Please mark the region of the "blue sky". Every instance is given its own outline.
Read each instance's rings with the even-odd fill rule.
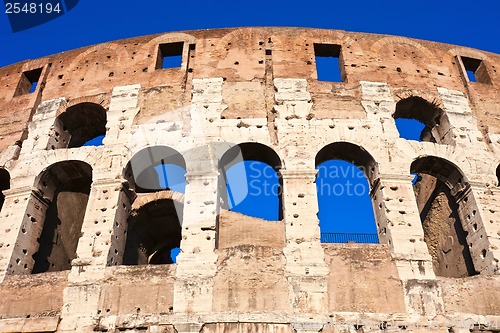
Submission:
[[[120,0],[80,0],[77,6],[57,19],[24,31],[13,33],[4,10],[0,14],[0,67],[24,60],[31,59],[93,44],[130,37],[172,31],[247,26],[287,26],[312,27],[397,35],[473,47],[500,54],[500,0],[475,1],[453,0],[437,1],[399,1],[392,0],[295,2],[287,1],[210,1]],[[338,201],[320,202],[320,207],[346,207],[350,204],[361,216],[345,215],[323,208],[320,217],[323,221],[322,230],[341,232],[374,232],[372,220],[364,214],[372,209],[370,204],[335,197]],[[257,216],[266,210],[261,202],[249,204]],[[325,224],[328,219],[339,221],[362,221],[359,223],[337,223],[337,227]],[[263,201],[275,206],[277,200],[263,197]],[[341,164],[326,164],[328,168],[349,167]],[[240,209],[246,211],[249,202],[241,204]],[[261,216],[273,220],[275,215]],[[363,181],[360,177],[354,176],[353,180]],[[343,179],[344,184],[350,179]]]
[[[493,52],[500,53],[500,21],[498,17],[500,10],[500,2],[496,0],[470,1],[461,0],[427,1],[399,1],[391,0],[295,2],[279,0],[262,2],[250,1],[219,1],[125,0],[81,0],[73,10],[50,22],[22,32],[12,33],[4,9],[0,15],[0,66],[97,43],[129,37],[171,31],[225,27],[250,26],[291,26],[327,28],[353,31],[392,34],[469,46]]]

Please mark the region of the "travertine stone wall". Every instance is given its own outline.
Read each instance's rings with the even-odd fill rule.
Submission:
[[[487,332],[500,330],[500,190],[496,170],[500,163],[500,55],[464,47],[401,37],[304,28],[238,28],[167,33],[105,43],[0,68],[0,167],[11,174],[0,213],[0,332],[375,332],[405,330],[411,332]],[[316,182],[317,152],[332,146],[366,169],[380,244],[320,244]],[[221,188],[221,160],[233,146],[245,143],[255,143],[252,149],[268,148],[276,154],[281,185],[282,220],[271,222],[225,210]],[[60,162],[76,163],[92,169],[92,183],[81,228],[71,236],[79,239],[70,270],[31,274],[47,209],[52,205],[54,195],[80,168],[66,174]],[[431,257],[420,215],[431,196],[432,186],[413,187],[411,171],[428,174],[432,182],[440,181],[454,201],[476,275],[454,278],[432,268],[437,256]],[[173,199],[183,209],[180,251],[175,264],[132,266],[123,265],[130,212],[161,198]],[[131,173],[130,160],[155,145],[173,148],[185,159],[186,194],[159,192],[154,195],[142,195]],[[430,129],[437,142],[400,139],[393,116],[399,102],[417,95],[443,112],[437,128]],[[89,103],[106,114],[104,145],[64,148],[71,135],[58,119],[71,107]],[[313,44],[334,44],[340,46],[339,65],[342,82],[318,81]],[[159,45],[183,42],[181,66],[162,70]],[[19,94],[24,72],[41,68],[39,83],[34,93]],[[477,83],[468,80],[462,56],[481,61]],[[431,210],[430,225],[450,222]],[[443,236],[443,244],[452,244],[456,239]],[[269,150],[254,155],[268,159]]]

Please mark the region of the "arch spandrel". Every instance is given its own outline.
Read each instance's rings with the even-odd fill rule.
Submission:
[[[105,59],[111,59],[114,55],[115,58],[112,63],[113,64],[117,61],[126,61],[130,56],[126,49],[119,44],[110,42],[89,47],[85,50],[77,55],[71,62],[66,69],[66,72],[70,72],[77,67],[83,68],[90,65],[95,66],[104,66]],[[98,64],[89,62],[88,58],[92,58],[94,54],[98,55],[103,58]],[[109,55],[111,58],[108,58]]]
[[[426,61],[432,62],[432,63],[436,62],[436,57],[435,53],[428,48],[424,46],[420,43],[414,40],[405,37],[393,36],[388,37],[384,37],[376,41],[371,47],[370,51],[378,54],[382,52],[386,48],[391,45],[397,46],[399,45],[404,46],[408,46],[414,49],[423,55],[422,59],[429,59]]]

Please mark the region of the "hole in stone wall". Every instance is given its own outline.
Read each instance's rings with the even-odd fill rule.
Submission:
[[[437,105],[417,96],[411,96],[401,100],[396,105],[396,109],[393,115],[400,137],[410,140],[439,143],[447,143],[451,142],[451,134],[449,122],[445,114]]]
[[[179,251],[181,236],[181,231],[180,220],[178,216],[178,212],[182,212],[182,203],[177,206],[172,199],[161,199],[147,203],[139,208],[132,211],[128,220],[128,229],[123,260],[124,265],[166,264],[171,264],[175,262],[175,258]]]
[[[0,168],[0,211],[3,206],[5,198],[5,196],[2,191],[9,189],[10,189],[10,175],[8,171],[6,169]]]
[[[92,182],[92,168],[86,163],[79,161],[63,161],[49,167],[40,174],[36,187],[49,202],[43,218],[43,227],[38,238],[39,246],[37,251],[33,254],[34,264],[32,271],[33,274],[37,273],[67,270],[71,268],[71,260],[75,258],[78,241],[81,235],[81,229]],[[49,187],[41,189],[42,180],[47,183]],[[37,205],[34,200],[32,205]]]
[[[340,82],[344,81],[341,68],[342,63],[341,54],[341,46],[334,44],[320,44],[314,43],[314,48],[316,65],[317,77],[319,81],[323,81]]]
[[[318,215],[320,223],[321,243],[346,243],[350,242],[363,243],[379,243],[375,216],[373,208],[374,204],[370,194],[370,185],[375,182],[377,169],[375,160],[362,148],[353,144],[341,142],[328,145],[318,152],[316,159],[316,168],[318,172],[316,183],[319,211]]]
[[[471,82],[477,82],[482,83],[491,84],[491,80],[488,73],[485,65],[483,61],[479,59],[471,58],[462,56],[460,58],[464,67],[465,71],[465,75],[464,80]]]
[[[280,158],[272,149],[264,145],[256,143],[243,143],[228,150],[222,157],[219,163],[220,176],[219,181],[219,189],[221,204],[221,208],[228,210],[238,212],[250,216],[272,221],[282,220],[282,200],[281,196],[282,180],[278,173],[281,166]]]
[[[158,48],[158,57],[156,67],[156,69],[161,69],[176,68],[181,67],[182,63],[183,42],[177,42],[171,43],[160,44]]]
[[[70,107],[63,113],[57,117],[53,127],[53,133],[49,140],[48,149],[71,148],[86,146],[97,146],[102,145],[102,141],[106,133],[106,111],[101,105],[89,102],[85,102]]]
[[[32,70],[23,72],[14,95],[15,96],[23,95],[35,92],[38,85],[41,74],[43,68],[39,68]]]
[[[463,200],[458,201],[453,195],[452,190],[460,186],[458,181],[464,177],[456,166],[443,159],[431,156],[427,156],[415,160],[411,166],[411,172],[420,174],[414,185],[414,189],[424,232],[424,240],[433,259],[433,267],[436,275],[448,277],[463,277],[477,274],[467,241],[468,231],[464,230],[462,221],[466,219],[472,209],[468,203]],[[478,224],[474,223],[470,228],[469,232],[474,232],[474,225],[477,231]]]

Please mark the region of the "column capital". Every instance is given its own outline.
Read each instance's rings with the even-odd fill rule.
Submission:
[[[296,179],[311,178],[315,178],[318,172],[318,170],[314,169],[280,169],[279,172],[283,179]]]
[[[33,189],[31,186],[23,186],[23,187],[7,189],[2,191],[6,198],[9,197],[13,197],[27,195],[32,193]]]
[[[392,258],[397,261],[427,261],[432,262],[432,258],[430,254],[426,253],[400,253],[392,252],[391,255]]]
[[[187,172],[185,175],[186,181],[189,182],[192,180],[201,179],[213,179],[218,178],[219,174],[217,171],[209,171],[207,172]]]
[[[324,327],[326,323],[322,322],[311,322],[303,321],[305,322],[299,321],[293,321],[292,320],[291,325],[296,332],[301,333],[316,333],[321,331]]]
[[[414,176],[410,174],[380,174],[378,178],[379,178],[381,182],[387,181],[405,183],[411,183],[413,180],[415,176]]]
[[[201,331],[203,324],[199,323],[174,323],[173,325],[176,331],[180,333],[197,333]]]
[[[92,185],[92,187],[102,187],[113,186],[117,186],[117,185],[121,187],[126,181],[126,180],[119,178],[121,179],[99,179],[93,180]]]
[[[472,181],[468,180],[468,182],[471,188],[474,189],[485,189],[498,190],[498,188],[493,186],[489,187],[486,186],[486,183],[479,181]]]

